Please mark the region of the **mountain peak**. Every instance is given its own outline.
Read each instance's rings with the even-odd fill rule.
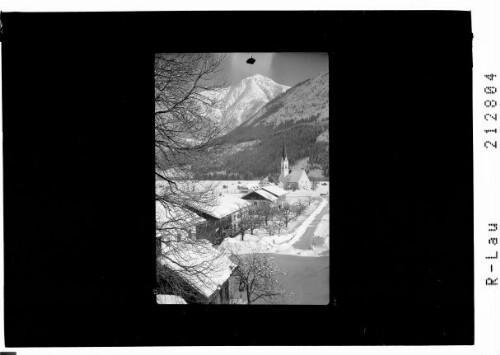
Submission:
[[[261,74],[257,73],[244,79],[217,93],[217,97],[220,102],[220,106],[216,109],[208,109],[210,114],[228,123],[228,125],[234,127],[239,125],[250,117],[271,100],[282,93],[286,91],[289,87],[275,82],[271,79]]]
[[[243,81],[255,81],[259,82],[266,81],[270,82],[269,81],[274,83],[275,82],[271,79],[261,74],[258,73],[250,76],[249,76],[242,80]]]
[[[259,83],[265,83],[267,84],[281,86],[289,88],[287,87],[289,86],[282,85],[274,81],[274,80],[259,73],[252,75],[242,80],[243,81],[253,81]]]
[[[261,79],[261,78],[265,79],[269,79],[270,80],[269,78],[259,73],[257,73],[253,75],[248,77],[249,78]]]

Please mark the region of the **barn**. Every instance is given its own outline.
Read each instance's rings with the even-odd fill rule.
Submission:
[[[249,201],[241,199],[238,195],[221,195],[213,206],[189,206],[187,207],[207,221],[196,225],[196,239],[208,239],[215,245],[220,244],[224,238],[235,236],[238,232],[241,219],[246,210],[252,205]]]
[[[158,267],[165,267],[178,276],[178,287],[183,288],[182,298],[171,295],[164,295],[156,298],[158,303],[170,303],[176,301],[181,304],[181,300],[186,303],[229,304],[229,280],[236,269],[236,264],[232,262],[228,254],[220,251],[213,247],[208,240],[200,240],[195,243],[183,241],[177,241],[173,240],[171,243],[163,245],[162,252],[158,259],[159,264]]]
[[[259,189],[259,190],[249,192],[249,193],[243,196],[242,195],[242,199],[246,200],[252,203],[252,205],[257,207],[257,208],[261,207],[266,204],[269,205],[277,201],[278,197],[267,191],[263,189]]]

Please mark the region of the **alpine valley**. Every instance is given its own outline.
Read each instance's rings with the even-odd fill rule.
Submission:
[[[305,168],[311,179],[323,179],[329,177],[329,72],[327,71],[304,81],[290,88],[259,74],[244,79],[237,84],[217,92],[218,108],[207,109],[207,115],[218,120],[222,120],[231,128],[224,138],[224,143],[229,152],[227,156],[215,162],[209,170],[199,170],[194,177],[201,180],[210,179],[260,179],[267,175],[276,176],[279,172],[281,147],[285,143],[291,168]]]

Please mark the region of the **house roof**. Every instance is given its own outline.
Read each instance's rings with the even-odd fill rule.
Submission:
[[[276,184],[277,182],[273,177],[268,175],[269,176],[267,176],[259,182],[259,184],[266,183],[272,183]]]
[[[156,220],[157,224],[161,224],[165,227],[182,229],[191,226],[205,222],[206,220],[195,213],[184,208],[175,205],[167,204],[167,208],[160,201],[156,201]]]
[[[279,197],[288,193],[288,192],[277,186],[273,185],[268,185],[270,186],[266,186],[262,187],[262,190],[264,190],[278,197]]]
[[[259,184],[257,183],[249,183],[245,185],[246,188],[251,189],[257,189],[259,188]]]
[[[241,195],[227,194],[218,197],[217,201],[215,202],[213,206],[201,206],[193,205],[192,208],[209,215],[215,218],[220,219],[235,212],[236,212],[242,208],[247,207],[251,205],[251,203],[241,198]]]
[[[229,278],[237,265],[231,261],[228,253],[220,251],[213,247],[209,241],[204,239],[200,239],[195,241],[172,241],[165,246],[159,259],[160,263],[165,266],[174,271],[192,287],[201,293],[204,297],[209,298],[222,287],[222,286]]]
[[[257,190],[253,191],[252,191],[243,196],[242,199],[246,199],[244,198],[252,194],[256,194],[260,196],[264,199],[268,200],[272,202],[276,200],[277,198],[276,196],[269,192],[262,189]]]
[[[288,175],[286,176],[286,180],[288,183],[292,182],[298,182],[303,175],[305,175],[307,179],[308,179],[307,175],[305,171],[306,170],[298,169],[296,170],[292,170],[292,172]]]
[[[180,296],[172,295],[158,294],[157,296],[156,294],[157,303],[160,304],[187,304],[185,300],[181,297]]]

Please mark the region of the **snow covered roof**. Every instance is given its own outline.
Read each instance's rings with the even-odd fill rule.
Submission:
[[[166,224],[171,228],[184,228],[187,226],[193,226],[205,222],[206,220],[195,213],[179,206],[169,205],[167,209],[160,201],[156,201],[156,219],[157,223]]]
[[[159,294],[155,296],[158,304],[187,304],[185,300],[181,297],[180,296],[170,295]]]
[[[209,298],[217,291],[218,291],[231,275],[236,266],[230,259],[229,254],[215,249],[208,240],[202,239],[194,241],[173,241],[168,244],[168,248],[164,249],[159,260],[161,264],[174,271],[194,288],[207,298]]]
[[[262,190],[264,190],[278,197],[279,197],[288,193],[288,192],[277,186],[273,185],[268,185],[270,186],[266,186],[262,187]]]
[[[275,184],[278,182],[271,176],[267,176],[258,183],[260,184],[271,184],[271,183]]]
[[[305,171],[306,170],[298,169],[296,170],[292,170],[292,172],[290,174],[286,176],[286,181],[290,183],[291,182],[298,182],[303,175],[305,175],[307,179],[308,179],[307,175]]]
[[[260,190],[257,190],[250,192],[241,198],[243,198],[243,199],[253,193],[257,194],[264,198],[264,199],[268,200],[272,202],[276,200],[277,198],[276,196],[269,192],[262,189],[258,189]]]
[[[245,185],[246,188],[251,189],[258,189],[260,187],[258,183],[249,183]]]
[[[251,203],[241,198],[241,195],[229,194],[225,195],[219,196],[215,206],[192,206],[192,207],[213,217],[219,219],[238,211],[243,208],[247,207],[251,205]]]

